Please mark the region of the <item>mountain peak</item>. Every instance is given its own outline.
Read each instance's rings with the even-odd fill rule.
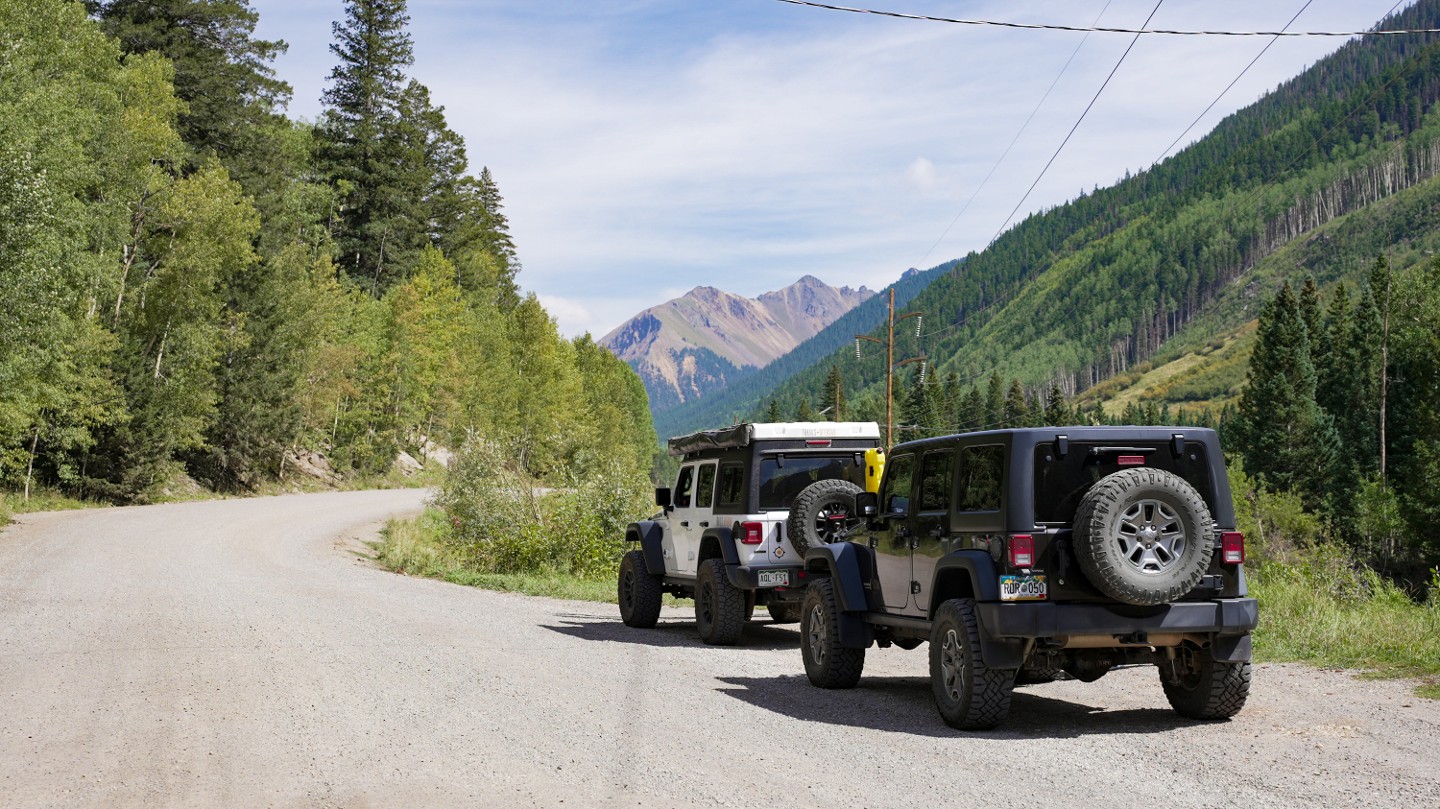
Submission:
[[[598,342],[638,370],[650,393],[653,408],[660,402],[682,402],[724,385],[725,380],[714,361],[696,362],[696,355],[712,355],[735,368],[762,367],[789,352],[874,294],[869,289],[834,288],[808,273],[789,286],[750,299],[707,285],[698,285],[679,297],[645,310],[602,337]],[[692,372],[702,364],[708,371],[703,381]]]

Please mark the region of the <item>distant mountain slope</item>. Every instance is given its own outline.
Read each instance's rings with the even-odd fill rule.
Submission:
[[[875,294],[868,289],[834,288],[808,275],[788,287],[750,299],[707,286],[697,287],[683,296],[645,310],[600,339],[599,343],[637,370],[646,386],[655,413],[702,396],[722,386],[743,369],[761,367],[784,355]]]
[[[1440,37],[1430,34],[1356,39],[1250,106],[1223,120],[1210,134],[1152,169],[1024,220],[983,252],[967,256],[963,270],[943,275],[906,307],[926,313],[924,335],[897,334],[897,356],[929,356],[931,385],[952,374],[961,389],[997,371],[1037,389],[1055,381],[1068,392],[1080,391],[1137,366],[1175,358],[1254,318],[1259,301],[1271,295],[1281,279],[1314,275],[1321,284],[1360,277],[1378,251],[1421,256],[1440,229],[1440,121]],[[874,410],[887,378],[883,352],[868,352],[861,361],[839,346],[810,367],[767,386],[745,385],[757,405],[773,395],[789,413],[803,396],[814,401],[831,364],[841,365],[851,402]],[[1440,28],[1440,0],[1422,0],[1384,23],[1385,27]],[[910,384],[911,368],[897,372]]]
[[[657,433],[662,439],[700,429],[732,423],[736,414],[755,415],[764,399],[780,383],[841,347],[851,345],[854,335],[870,332],[886,319],[888,305],[888,286],[791,351],[765,367],[751,370],[730,378],[725,388],[709,396],[689,401],[669,409],[656,409],[651,401]],[[943,274],[956,268],[957,262],[948,262],[923,271],[912,268],[893,284],[897,309],[902,307]]]

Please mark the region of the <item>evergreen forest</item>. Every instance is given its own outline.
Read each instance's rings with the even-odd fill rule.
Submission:
[[[482,441],[526,480],[583,488],[585,475],[603,473],[643,486],[656,444],[643,388],[630,369],[586,337],[565,340],[534,296],[519,292],[520,252],[511,238],[498,182],[471,154],[425,86],[406,74],[413,58],[405,0],[350,0],[337,10],[322,116],[310,123],[286,115],[291,90],[271,69],[286,44],[255,38],[257,15],[246,0],[0,0],[0,288],[0,486],[22,499],[41,489],[121,504],[171,497],[181,483],[221,492],[254,492],[289,487],[302,467],[339,483],[383,479],[404,451],[417,458]]]

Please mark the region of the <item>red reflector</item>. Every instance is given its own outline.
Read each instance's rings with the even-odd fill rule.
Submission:
[[[1020,568],[1031,568],[1034,564],[1034,541],[1032,535],[1015,535],[1010,538],[1009,551],[1010,566]]]
[[[1245,560],[1244,534],[1240,532],[1222,532],[1221,536],[1222,542],[1222,564],[1242,564]]]
[[[742,544],[753,545],[757,545],[763,543],[763,523],[757,522],[745,522],[741,524],[741,535],[740,540]]]
[[[806,446],[823,447],[827,447],[831,446],[832,441],[829,439],[806,439]]]
[[[1145,457],[1142,455],[1120,455],[1117,459],[1117,464],[1121,466],[1141,466],[1145,465]]]

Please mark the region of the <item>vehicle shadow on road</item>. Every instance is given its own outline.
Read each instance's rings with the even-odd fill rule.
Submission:
[[[552,631],[587,641],[609,641],[663,647],[704,646],[693,620],[664,621],[649,629],[639,629],[626,626],[618,620],[598,620],[591,616],[562,616],[560,625],[541,625]],[[799,636],[793,625],[784,628],[763,622],[747,624],[737,645],[730,647],[707,647],[717,649],[756,650],[770,650],[799,648]],[[571,617],[585,620],[564,620]]]
[[[927,677],[888,677],[864,678],[856,689],[829,690],[813,687],[802,674],[768,678],[740,677],[716,678],[722,683],[734,687],[717,689],[723,694],[791,718],[859,728],[935,737],[965,736],[980,739],[1007,740],[1045,738],[1076,738],[1094,735],[1164,733],[1194,724],[1165,708],[1108,711],[1104,708],[1043,696],[1027,688],[1015,690],[1008,719],[998,729],[981,732],[955,731],[944,724],[935,710]]]

